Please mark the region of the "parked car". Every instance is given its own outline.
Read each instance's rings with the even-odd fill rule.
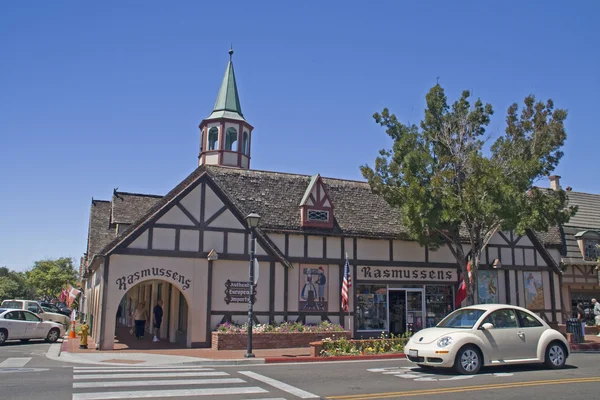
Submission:
[[[20,340],[25,343],[31,339],[44,339],[48,342],[53,343],[65,335],[65,329],[62,324],[50,321],[44,321],[39,317],[30,311],[0,308],[0,345],[4,344],[6,340]]]
[[[40,300],[39,304],[46,312],[46,308],[49,312],[61,314],[66,316],[69,317],[71,316],[71,310],[62,308],[62,309],[58,307],[58,306],[51,303],[45,302],[41,302]]]
[[[10,309],[14,309],[27,310],[36,314],[44,321],[51,321],[60,323],[64,325],[66,330],[69,328],[71,323],[71,319],[67,316],[58,313],[45,311],[37,301],[29,300],[4,300],[0,306],[1,308]]]
[[[569,344],[561,333],[551,328],[540,318],[526,309],[510,305],[496,304],[483,304],[458,309],[446,317],[435,327],[416,332],[405,345],[405,352],[408,360],[423,368],[438,367],[453,367],[459,374],[477,374],[482,366],[530,363],[545,363],[550,369],[563,368],[569,355]]]

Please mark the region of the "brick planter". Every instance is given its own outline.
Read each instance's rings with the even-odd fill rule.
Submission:
[[[289,348],[309,347],[312,342],[322,341],[324,339],[332,337],[350,339],[352,334],[348,331],[342,332],[308,333],[301,332],[285,333],[253,333],[253,349],[260,349]],[[211,348],[215,350],[243,350],[247,348],[247,334],[234,334],[228,333],[212,332],[212,337]]]

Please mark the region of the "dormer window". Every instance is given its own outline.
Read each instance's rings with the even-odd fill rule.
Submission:
[[[597,247],[600,243],[600,241],[598,240],[588,239],[584,239],[584,259],[587,261],[597,261],[599,257],[599,252]]]
[[[301,225],[304,227],[325,228],[332,229],[334,220],[333,211],[333,205],[322,178],[318,174],[311,177],[310,181],[303,197],[300,203]]]

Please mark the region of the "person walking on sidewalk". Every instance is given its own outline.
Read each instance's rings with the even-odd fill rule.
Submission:
[[[154,335],[153,342],[159,342],[160,330],[163,315],[162,302],[162,300],[158,300],[158,301],[153,311],[154,321]]]
[[[136,339],[139,340],[139,338],[144,336],[145,329],[145,325],[148,317],[144,302],[139,303],[134,312],[134,317],[135,329]]]
[[[599,330],[600,330],[600,303],[594,298],[590,301],[592,302],[593,310],[595,318],[595,323]],[[600,337],[600,333],[596,336]]]

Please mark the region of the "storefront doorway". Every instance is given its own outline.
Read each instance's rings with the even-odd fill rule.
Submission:
[[[407,332],[413,333],[422,329],[425,314],[424,289],[390,289],[388,293],[389,299],[389,315],[388,319],[390,323],[389,328],[390,333],[394,335],[401,335]]]

